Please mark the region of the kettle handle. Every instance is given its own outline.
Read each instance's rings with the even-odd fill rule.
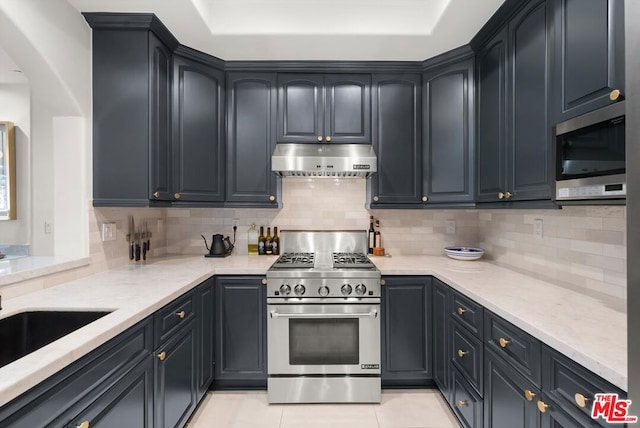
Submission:
[[[232,251],[234,247],[234,244],[231,243],[229,237],[225,237],[224,240],[225,241],[227,242],[228,246],[226,253],[227,254],[231,254]]]
[[[206,238],[204,237],[205,236],[201,234],[201,236],[203,239],[205,243],[205,246],[208,251],[211,251],[208,245]]]

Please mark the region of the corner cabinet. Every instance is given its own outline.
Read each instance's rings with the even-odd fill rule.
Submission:
[[[281,143],[370,143],[371,114],[370,109],[370,95],[371,77],[367,74],[296,74],[280,73],[278,77],[278,95],[277,140]]]
[[[386,277],[381,296],[381,340],[382,358],[381,375],[383,387],[406,387],[427,386],[433,384],[433,378],[431,357],[432,351],[431,284],[430,277]]]
[[[224,168],[226,163],[224,147],[225,111],[224,95],[225,87],[224,72],[204,63],[178,55],[174,56],[173,100],[173,151],[172,156],[173,166],[171,200],[177,202],[223,202],[225,197],[224,188]]]
[[[369,180],[369,201],[371,209],[386,206],[419,205],[427,200],[422,188],[422,91],[420,74],[374,74],[372,80],[372,106],[373,128],[372,141],[378,160],[378,170]]]
[[[252,205],[277,206],[280,180],[271,169],[271,157],[276,143],[276,125],[277,93],[275,73],[229,72],[227,78],[227,156],[226,201],[235,206]]]
[[[553,79],[554,85],[554,109],[555,123],[562,121],[607,105],[618,100],[609,98],[613,90],[620,90],[624,96],[625,73],[624,68],[624,1],[614,0],[553,0],[555,39],[555,63]]]
[[[552,19],[551,7],[547,2],[538,0],[527,3],[500,31],[481,48],[477,55],[478,150],[478,169],[477,202],[498,202],[551,200],[554,177],[552,144],[553,140],[549,109]]]

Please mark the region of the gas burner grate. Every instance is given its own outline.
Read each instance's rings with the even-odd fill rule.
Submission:
[[[347,253],[340,252],[336,253],[333,253],[333,268],[365,268],[374,267],[373,263],[369,259],[365,254],[361,253]]]
[[[289,253],[283,253],[276,261],[273,266],[274,267],[285,268],[314,267],[314,253],[300,252],[291,252]]]

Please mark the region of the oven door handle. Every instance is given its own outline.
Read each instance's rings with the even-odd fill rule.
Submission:
[[[312,314],[306,313],[279,313],[274,310],[270,310],[270,317],[274,319],[281,318],[316,318],[314,319],[323,318],[377,318],[378,314],[378,310],[373,309],[369,312],[365,313],[316,313]]]

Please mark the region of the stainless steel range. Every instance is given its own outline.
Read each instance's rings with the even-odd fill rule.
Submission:
[[[281,232],[281,255],[267,272],[268,338],[268,399],[270,403],[331,402],[379,402],[381,390],[380,377],[380,272],[366,255],[368,243],[366,231],[285,231]]]

